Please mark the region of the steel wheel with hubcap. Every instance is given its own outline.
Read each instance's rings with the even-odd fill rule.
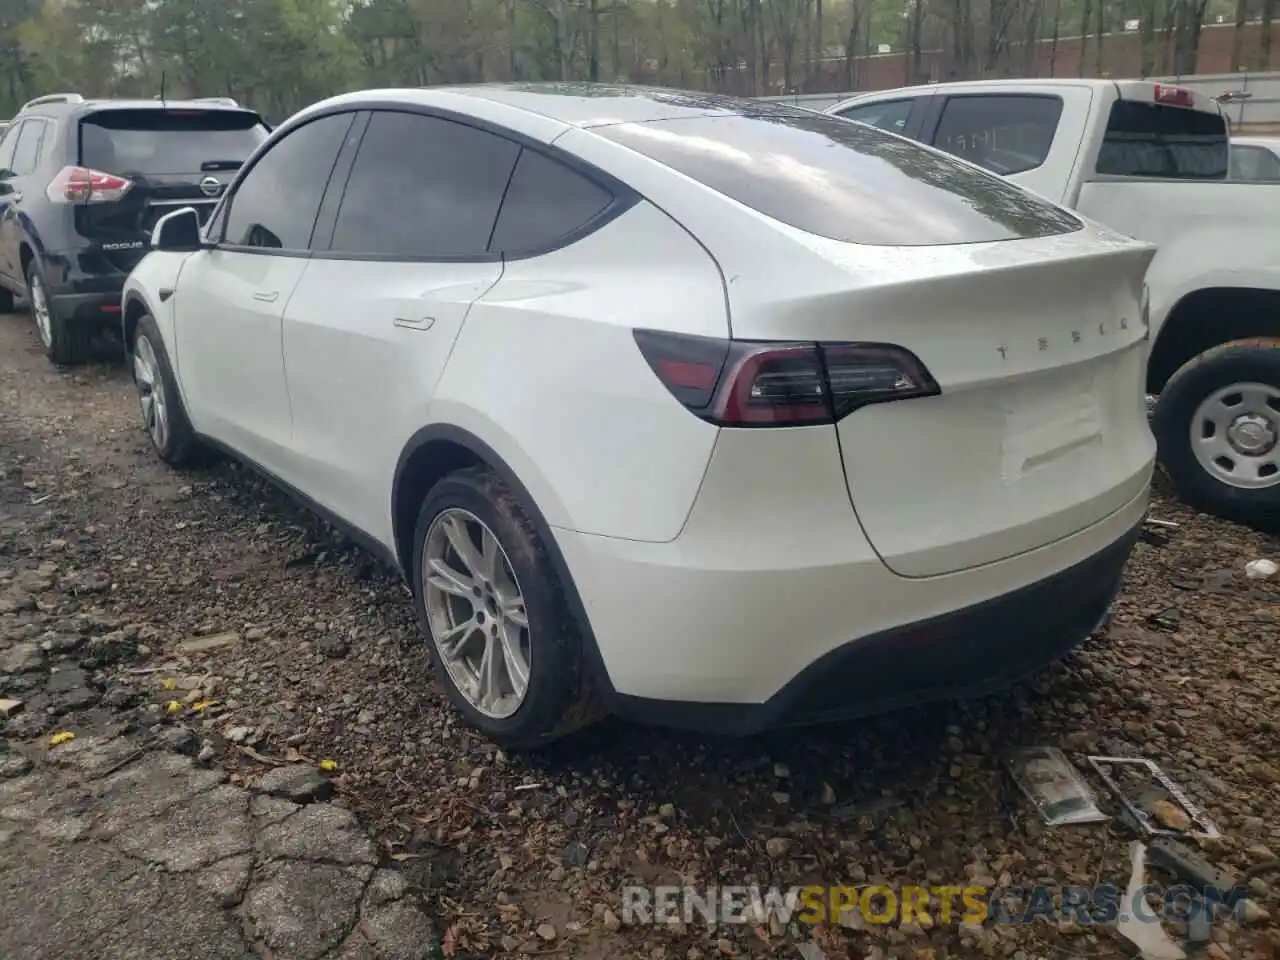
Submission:
[[[520,709],[528,692],[532,654],[531,636],[522,591],[507,554],[493,531],[471,512],[457,507],[443,510],[430,523],[423,546],[422,564],[424,604],[437,655],[460,693],[474,709],[489,719],[506,719]]]
[[[1280,339],[1257,338],[1230,342],[1211,349],[1185,364],[1161,389],[1152,423],[1158,441],[1161,461],[1180,497],[1191,505],[1212,514],[1265,529],[1280,528]]]
[[[154,348],[146,335],[140,335],[136,341],[133,353],[133,374],[140,407],[146,429],[157,450],[165,450],[169,437],[169,420],[162,373]]]
[[[38,274],[32,272],[30,279],[30,294],[32,313],[36,323],[41,341],[46,351],[50,350],[53,342],[52,321],[49,304],[43,283]]]
[[[1192,448],[1199,463],[1210,475],[1230,486],[1246,489],[1260,489],[1280,484],[1280,388],[1262,383],[1239,383],[1220,388],[1204,399],[1195,411],[1190,425]]]

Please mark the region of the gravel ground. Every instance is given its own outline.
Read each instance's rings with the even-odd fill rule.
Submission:
[[[1003,695],[850,725],[723,741],[609,722],[538,757],[506,756],[459,725],[432,679],[405,588],[383,567],[232,462],[184,475],[162,467],[147,446],[126,372],[117,359],[62,373],[43,360],[29,317],[0,315],[0,657],[19,638],[71,631],[90,634],[101,655],[88,703],[37,702],[8,720],[8,736],[31,738],[127,715],[140,724],[187,723],[202,739],[202,757],[249,778],[282,761],[334,761],[338,792],[429,896],[450,957],[561,954],[575,958],[797,957],[795,931],[744,926],[620,927],[620,888],[624,883],[741,884],[845,883],[956,884],[967,880],[1059,884],[1126,883],[1130,833],[1121,825],[1044,828],[1010,786],[997,751],[1015,745],[1060,745],[1082,768],[1090,751],[1155,758],[1195,796],[1225,834],[1208,855],[1238,870],[1280,851],[1280,580],[1247,581],[1244,563],[1280,553],[1276,539],[1191,513],[1158,491],[1151,514],[1181,524],[1164,542],[1139,544],[1110,628],[1058,667]],[[1131,957],[1135,951],[1109,929],[1039,924],[976,930],[946,924],[804,930],[831,956]],[[1246,922],[1215,928],[1215,958],[1280,956],[1280,878],[1254,885],[1257,903]],[[0,676],[0,696],[22,697],[17,680]]]

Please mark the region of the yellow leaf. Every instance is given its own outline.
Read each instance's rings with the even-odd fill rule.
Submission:
[[[197,712],[202,711],[212,706],[217,704],[218,700],[205,700],[193,704],[191,709]]]
[[[176,700],[171,700],[166,705],[166,711],[170,713],[175,713],[180,712],[183,708],[183,704]]]
[[[54,734],[50,739],[50,746],[57,746],[63,743],[73,740],[75,736],[74,732],[65,731]]]
[[[325,759],[320,761],[318,765],[321,770],[328,771],[333,771],[337,769],[337,762],[330,759]]]
[[[176,684],[175,680],[172,678],[165,678],[162,683],[163,689],[168,690],[172,690],[175,688]]]

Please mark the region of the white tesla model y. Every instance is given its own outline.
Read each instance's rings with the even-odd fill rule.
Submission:
[[[124,330],[146,427],[161,458],[179,467],[216,448],[248,462],[375,549],[408,579],[449,695],[471,723],[505,745],[539,745],[606,712],[730,734],[859,714],[994,689],[1034,670],[1079,644],[1107,611],[1144,513],[1155,451],[1143,408],[1144,273],[1153,249],[1094,226],[975,167],[889,133],[789,106],[629,86],[497,86],[353,92],[309,107],[278,128],[243,167],[207,224],[191,209],[166,215],[124,293]]]

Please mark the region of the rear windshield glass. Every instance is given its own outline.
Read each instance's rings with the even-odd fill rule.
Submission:
[[[267,131],[256,114],[245,111],[223,110],[218,111],[145,109],[100,111],[85,118],[81,125],[81,161],[85,166],[111,173],[135,175],[193,173],[204,170],[231,169],[246,160],[255,147],[267,137]]]
[[[1171,179],[1221,179],[1227,176],[1229,165],[1229,141],[1226,121],[1221,115],[1187,108],[1135,101],[1118,100],[1112,106],[1097,164],[1097,173],[1109,175]]]
[[[704,117],[594,127],[592,132],[636,150],[757,211],[803,231],[841,241],[864,244],[910,246],[956,244],[1049,236],[1081,229],[1080,220],[998,178],[919,145],[868,126],[793,108],[748,115]]]

